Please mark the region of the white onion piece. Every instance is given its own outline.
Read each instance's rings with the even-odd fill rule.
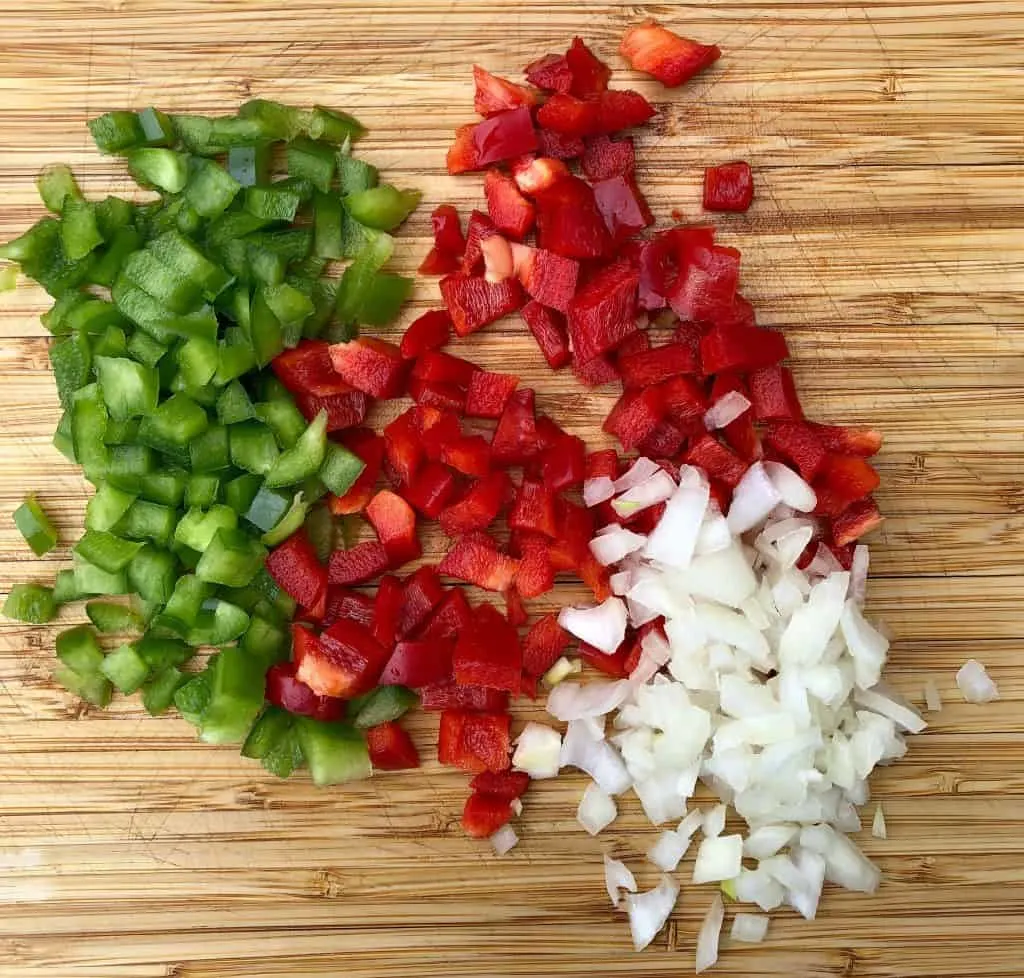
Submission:
[[[755,903],[763,910],[767,912],[775,909],[781,905],[785,899],[785,891],[780,883],[763,868],[763,861],[756,871],[744,869],[733,882],[737,899],[743,902],[750,902]]]
[[[877,684],[880,678],[889,648],[889,641],[864,618],[856,601],[851,599],[846,602],[840,620],[840,624],[847,647],[853,658],[856,684],[862,689],[869,689]]]
[[[623,862],[611,858],[605,853],[604,860],[604,868],[606,888],[613,907],[617,909],[621,903],[622,895],[620,891],[624,890],[633,893],[638,889],[634,875]]]
[[[770,919],[767,915],[740,912],[735,915],[730,933],[730,938],[735,941],[745,943],[761,943],[765,938],[768,930]]]
[[[557,730],[545,725],[529,721],[518,738],[517,745],[511,762],[515,769],[529,774],[534,780],[556,777],[560,768],[561,737]]]
[[[702,924],[697,941],[695,971],[698,975],[714,965],[718,958],[719,945],[721,928],[724,922],[724,904],[720,894],[716,894]]]
[[[596,537],[590,541],[589,545],[591,552],[598,562],[605,566],[620,562],[626,556],[642,548],[647,543],[647,537],[633,532],[625,527],[614,525],[612,531]]]
[[[647,860],[664,872],[671,872],[675,870],[690,844],[690,838],[681,836],[675,831],[667,830],[661,833],[646,855]]]
[[[851,577],[850,592],[851,598],[861,605],[865,602],[870,559],[868,547],[859,543],[854,549],[851,570]]]
[[[615,820],[617,816],[617,807],[614,800],[595,783],[591,782],[585,790],[577,810],[577,820],[591,836],[595,836]]]
[[[667,876],[663,876],[655,889],[626,897],[626,902],[631,932],[635,950],[640,951],[647,947],[662,928],[668,919],[676,903],[679,892],[679,884]]]
[[[699,809],[695,809],[683,818],[676,830],[677,834],[690,839],[703,824],[703,814]]]
[[[799,512],[809,513],[813,511],[817,503],[816,493],[811,486],[794,471],[787,466],[775,461],[764,461],[764,468],[773,486],[784,504]]]
[[[625,492],[612,502],[612,508],[619,515],[623,517],[631,516],[638,512],[669,499],[677,488],[676,483],[668,473],[660,469],[648,479]]]
[[[751,403],[740,391],[730,391],[718,399],[708,410],[704,416],[704,424],[709,431],[723,428],[741,416],[750,409]]]
[[[735,535],[746,532],[762,522],[782,499],[780,494],[766,472],[764,465],[759,461],[749,467],[735,489],[727,518],[730,531]]]
[[[490,841],[497,855],[502,856],[506,854],[518,844],[519,838],[511,825],[506,824],[500,828],[490,837]]]
[[[613,480],[606,476],[599,476],[585,481],[583,487],[583,502],[588,507],[594,507],[614,497],[615,489]]]
[[[759,860],[765,859],[776,854],[795,839],[799,833],[799,826],[783,823],[762,826],[754,830],[745,840],[743,848],[745,856]]]
[[[910,733],[919,733],[925,729],[927,725],[921,716],[910,706],[902,702],[881,685],[868,690],[857,690],[854,695],[855,701],[870,710],[890,719]]]
[[[887,827],[882,807],[880,802],[876,807],[872,823],[872,833],[873,837],[884,840],[887,839]]]
[[[576,767],[585,772],[609,795],[618,795],[628,789],[632,780],[620,756],[607,741],[595,738],[586,725],[578,721],[569,722],[562,746],[561,765]]]
[[[582,608],[569,607],[563,608],[559,615],[558,622],[566,631],[595,648],[608,654],[614,653],[622,642],[625,636],[627,621],[627,613],[625,603],[617,597],[610,597],[596,607]]]
[[[702,830],[703,835],[708,838],[713,838],[719,836],[724,831],[726,820],[727,806],[722,803],[711,808],[703,817]]]
[[[998,687],[988,674],[983,664],[974,659],[969,659],[958,671],[956,675],[956,683],[966,701],[970,703],[981,704],[987,703],[999,698]]]
[[[710,490],[706,481],[701,481],[697,486],[690,486],[682,483],[667,503],[663,516],[648,538],[644,553],[647,558],[669,567],[684,569],[690,564],[710,497]]]
[[[582,663],[578,660],[571,660],[563,656],[558,659],[543,676],[543,682],[550,687],[556,686],[563,681],[570,675],[577,674],[582,672]]]
[[[852,841],[824,823],[806,827],[801,831],[800,840],[801,846],[819,854],[825,858],[827,880],[851,890],[870,893],[876,892],[880,879],[880,871],[859,849]]]
[[[930,679],[926,682],[924,692],[927,709],[931,712],[939,712],[942,708],[942,698],[935,681]]]
[[[693,875],[693,883],[718,882],[731,879],[739,875],[742,865],[743,837],[737,834],[704,839],[698,850]]]
[[[658,472],[663,471],[657,463],[646,457],[638,457],[629,469],[614,481],[614,487],[615,493],[623,493],[646,481]]]
[[[568,722],[590,717],[604,716],[624,703],[631,693],[632,689],[627,679],[604,682],[591,682],[582,686],[577,683],[562,683],[549,694],[547,705],[548,712],[561,721]]]

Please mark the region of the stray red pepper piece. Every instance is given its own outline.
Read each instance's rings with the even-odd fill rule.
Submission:
[[[748,463],[737,455],[729,448],[718,441],[708,433],[692,444],[686,458],[687,463],[704,469],[710,477],[720,480],[731,488],[735,488],[748,467]]]
[[[421,688],[420,693],[422,710],[431,711],[458,710],[496,713],[507,709],[510,695],[505,691],[472,686],[461,686],[452,681]]]
[[[460,538],[455,542],[438,567],[440,573],[495,592],[502,592],[512,585],[518,565],[518,560],[498,552],[493,542],[483,534],[474,533]]]
[[[423,460],[423,449],[420,432],[416,417],[415,409],[409,409],[384,428],[383,436],[385,456],[392,469],[403,484],[407,486],[411,484]]]
[[[538,450],[535,411],[535,394],[532,388],[520,388],[514,392],[508,400],[493,436],[491,444],[492,458],[495,464],[505,466],[522,464],[535,456]]]
[[[701,252],[699,258],[688,263],[682,271],[675,288],[668,296],[669,303],[680,318],[695,321],[721,323],[728,318],[733,306],[739,280],[740,268],[740,251],[715,244],[710,250]]]
[[[472,621],[472,611],[461,588],[454,588],[449,590],[440,605],[436,608],[427,622],[418,633],[418,638],[422,640],[435,639],[455,639]]]
[[[471,625],[458,636],[452,659],[455,681],[462,685],[472,685],[518,693],[520,675],[522,671],[522,653],[516,631],[503,615],[491,605],[485,603],[476,608]]]
[[[276,663],[267,670],[265,695],[268,702],[295,715],[307,716],[320,721],[327,722],[340,720],[345,715],[345,703],[342,699],[318,695],[305,683],[296,678],[296,667],[294,663]]]
[[[437,571],[433,566],[425,565],[412,574],[405,582],[405,594],[397,625],[397,636],[402,639],[412,635],[426,622],[434,610],[444,601],[445,591],[441,584]]]
[[[454,175],[479,169],[482,165],[479,161],[479,152],[474,139],[476,124],[470,123],[456,128],[455,139],[447,154],[446,161],[447,170],[450,174]]]
[[[376,398],[396,398],[404,392],[407,365],[398,347],[385,341],[369,337],[363,337],[351,341],[331,345],[330,354],[333,367],[344,381],[356,389]]]
[[[327,586],[327,570],[320,561],[304,529],[300,529],[269,553],[266,562],[266,569],[277,584],[301,605],[307,608],[314,608],[324,596]]]
[[[493,472],[475,483],[463,499],[443,510],[439,517],[441,527],[448,536],[454,538],[477,531],[486,529],[498,516],[506,500],[510,485],[506,472]]]
[[[373,767],[379,770],[401,770],[418,768],[420,764],[419,755],[408,733],[394,721],[388,721],[365,730],[365,734],[370,760]]]
[[[513,83],[492,74],[478,65],[473,65],[473,72],[475,87],[474,109],[480,115],[488,117],[500,112],[524,106],[534,106],[537,97],[530,89]]]
[[[524,297],[518,281],[510,278],[498,283],[491,283],[482,277],[453,274],[442,279],[440,285],[442,295],[452,319],[455,331],[462,338],[518,309],[524,302]]]
[[[579,37],[575,37],[565,56],[571,76],[570,90],[574,95],[583,96],[602,92],[606,90],[611,76],[611,70],[608,65],[601,61]]]
[[[365,512],[367,518],[374,528],[389,557],[391,567],[398,567],[422,555],[422,549],[416,534],[416,514],[407,501],[390,490],[382,490],[376,494],[367,507]]]
[[[530,785],[530,777],[527,773],[518,771],[508,771],[499,773],[489,772],[480,773],[474,776],[470,783],[471,791],[481,794],[505,799],[509,801],[522,797]]]
[[[295,348],[284,351],[270,362],[273,372],[289,391],[295,394],[310,394],[322,397],[349,392],[352,388],[336,371],[331,360],[329,344],[316,340],[303,340]]]
[[[453,638],[424,638],[399,641],[381,676],[381,685],[401,685],[414,689],[450,680],[452,676],[452,655],[455,643]]]
[[[592,184],[597,206],[613,238],[617,241],[623,241],[637,234],[653,222],[653,217],[644,197],[631,177],[621,176],[614,176]]]
[[[438,746],[438,760],[443,764],[455,766],[474,773],[485,771],[501,772],[509,769],[511,744],[510,729],[510,715],[502,713],[472,713],[465,710],[446,709],[441,716]]]
[[[510,802],[503,798],[488,794],[474,793],[466,800],[461,821],[462,827],[467,836],[477,839],[487,839],[510,821],[513,811]]]
[[[863,458],[859,456],[833,454],[829,453],[815,481],[814,485],[819,494],[817,512],[823,512],[829,515],[839,515],[834,509],[838,506],[843,510],[850,504],[868,496],[879,486],[880,478],[874,468]],[[829,506],[822,505],[827,498]]]
[[[613,141],[606,135],[599,135],[585,140],[585,148],[582,160],[582,168],[587,179],[593,183],[615,177],[632,177],[635,172],[635,147],[632,139],[628,137]]]
[[[874,499],[869,496],[851,504],[845,511],[834,520],[832,530],[834,540],[837,546],[846,546],[853,543],[869,532],[878,527],[884,519],[880,513]]]
[[[703,206],[705,210],[721,212],[744,212],[751,206],[754,193],[752,173],[749,164],[743,161],[740,161],[706,168],[704,172],[703,195]]]
[[[731,370],[746,373],[761,367],[773,365],[788,356],[788,347],[782,334],[771,330],[754,327],[717,326],[701,338],[701,356],[703,371],[709,375]]]
[[[325,627],[340,619],[350,619],[356,621],[365,626],[372,627],[375,614],[375,601],[371,597],[339,587],[331,585],[328,589],[324,615],[321,623]]]
[[[573,74],[566,56],[564,55],[548,54],[528,65],[525,70],[526,79],[536,87],[546,91],[568,93],[573,85]]]
[[[433,211],[431,217],[431,223],[435,247],[442,253],[459,256],[463,255],[466,245],[466,240],[461,229],[459,216],[455,207],[450,204],[441,204]]]
[[[820,439],[825,448],[831,452],[868,457],[875,455],[880,450],[882,443],[882,435],[874,429],[861,427],[826,425],[811,422],[810,427]]]
[[[462,264],[461,256],[453,253],[443,252],[434,245],[428,252],[418,267],[418,271],[421,275],[430,276],[443,276],[459,270]]]
[[[468,417],[499,418],[503,412],[508,400],[518,385],[519,380],[518,376],[484,371],[475,371],[470,380],[465,405],[465,412]]]
[[[803,421],[803,413],[796,390],[791,371],[780,364],[757,369],[749,376],[749,392],[755,419],[760,422],[774,420]]]
[[[441,460],[448,466],[465,475],[476,478],[482,478],[490,474],[492,454],[490,445],[483,436],[475,435],[458,438],[444,445],[441,452]]]
[[[376,597],[374,601],[374,609],[371,630],[376,640],[386,648],[393,648],[396,638],[399,618],[405,599],[405,589],[403,583],[393,575],[386,575],[380,580]]]
[[[532,228],[535,220],[535,209],[533,204],[523,196],[515,180],[497,170],[489,170],[485,178],[484,189],[489,214],[496,228],[504,234],[516,240],[522,240]]]
[[[329,579],[331,583],[341,585],[351,585],[368,582],[390,567],[390,559],[383,545],[378,541],[367,541],[347,550],[337,550],[332,553],[329,564]]]
[[[536,195],[538,245],[567,258],[583,260],[600,258],[613,251],[614,243],[596,202],[593,190],[588,184],[576,177],[567,177]]]
[[[405,498],[419,513],[430,519],[437,519],[456,491],[456,478],[446,467],[435,461],[430,461],[423,467],[405,493]]]
[[[548,614],[536,622],[528,632],[523,645],[523,664],[524,672],[533,676],[542,676],[562,654],[571,642],[571,636],[560,627],[555,614]]]
[[[513,253],[516,274],[531,299],[565,314],[576,290],[580,267],[578,262],[545,249],[538,249],[513,244]]]
[[[629,61],[634,69],[651,75],[668,87],[679,86],[720,58],[720,49],[713,45],[709,46],[684,38],[661,26],[652,20],[630,29],[624,36],[619,49],[622,56]]]
[[[308,649],[297,664],[296,676],[320,695],[349,698],[368,692],[374,688],[389,657],[388,651],[376,641],[368,629],[353,621],[337,621],[321,634],[317,648]]]
[[[604,267],[579,291],[570,304],[568,319],[569,332],[575,357],[580,363],[586,363],[617,346],[636,329],[635,310],[638,281],[638,273],[624,262]]]
[[[572,358],[568,338],[568,332],[564,317],[553,310],[546,308],[536,301],[531,301],[520,310],[522,317],[533,335],[548,365],[555,371],[567,365]]]

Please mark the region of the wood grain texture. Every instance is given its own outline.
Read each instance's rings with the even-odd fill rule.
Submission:
[[[128,189],[122,169],[94,153],[83,123],[101,110],[154,103],[173,110],[228,112],[252,94],[350,108],[373,128],[364,152],[397,180],[424,188],[425,205],[409,224],[398,264],[411,270],[427,248],[428,214],[435,202],[477,203],[480,178],[448,179],[442,165],[452,127],[472,117],[469,67],[475,60],[505,74],[581,32],[662,109],[658,122],[640,136],[643,186],[661,220],[675,208],[698,218],[702,166],[743,156],[756,168],[759,196],[750,212],[720,220],[724,239],[744,249],[744,287],[764,320],[787,331],[808,409],[821,418],[871,423],[885,430],[880,500],[891,519],[875,538],[870,606],[895,632],[891,681],[918,703],[926,680],[937,681],[947,705],[901,763],[878,774],[874,791],[885,807],[890,839],[862,841],[885,875],[875,898],[828,890],[815,924],[777,913],[765,946],[727,949],[713,974],[734,978],[957,978],[1024,975],[1024,675],[1020,611],[1024,588],[1024,91],[1019,80],[1024,11],[1016,0],[845,4],[830,1],[603,4],[558,0],[321,3],[310,0],[38,0],[6,5],[0,59],[0,237],[14,235],[38,214],[32,176],[53,159],[73,162],[90,194]],[[132,700],[99,715],[51,684],[52,631],[5,625],[0,632],[0,975],[4,978],[313,978],[501,978],[505,976],[676,975],[690,973],[698,925],[712,894],[687,885],[670,927],[643,956],[631,953],[624,919],[608,908],[599,872],[603,849],[639,863],[652,835],[632,800],[614,829],[595,842],[574,826],[581,780],[568,777],[530,791],[519,849],[500,863],[458,830],[465,778],[435,765],[433,717],[419,716],[411,726],[427,757],[427,770],[322,793],[303,780],[279,784],[231,750],[198,746],[181,720],[147,717]],[[0,587],[61,567],[82,515],[86,486],[49,445],[57,411],[39,316],[46,297],[27,285],[0,302]],[[720,64],[677,94],[625,72],[613,52],[624,26],[651,14],[725,50]],[[611,396],[551,375],[512,319],[465,344],[473,357],[540,385],[542,406],[594,442]],[[8,514],[30,486],[56,516],[65,542],[50,560],[35,561],[20,542]],[[1002,700],[982,709],[961,702],[952,677],[967,656],[981,657],[1001,686]],[[435,284],[419,282],[411,313],[437,300]],[[546,605],[582,595],[567,582]]]

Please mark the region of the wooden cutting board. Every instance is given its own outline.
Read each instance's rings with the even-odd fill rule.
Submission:
[[[453,127],[472,118],[471,63],[508,74],[581,33],[662,111],[640,138],[641,182],[659,218],[698,218],[702,166],[743,157],[756,169],[758,197],[749,214],[720,219],[722,240],[744,249],[745,287],[763,321],[786,330],[807,407],[818,419],[874,424],[886,432],[880,501],[890,519],[875,539],[870,606],[895,632],[890,678],[919,704],[926,679],[935,679],[947,704],[901,762],[873,780],[889,825],[889,840],[861,839],[884,873],[875,898],[828,890],[815,924],[777,912],[765,946],[726,948],[715,975],[946,977],[1024,975],[1024,575],[1024,102],[1020,48],[1024,9],[1014,0],[853,6],[835,2],[614,5],[574,2],[348,2],[201,0],[36,0],[6,4],[0,59],[0,237],[12,237],[40,215],[32,177],[45,162],[71,161],[92,195],[128,189],[123,168],[93,151],[84,121],[107,109],[155,104],[172,111],[229,112],[252,95],[348,108],[372,128],[364,151],[394,182],[422,187],[424,205],[405,230],[399,265],[412,270],[426,251],[429,211],[442,200],[467,208],[480,202],[480,178],[448,178],[442,164]],[[51,682],[52,630],[0,627],[0,974],[9,978],[194,978],[670,975],[691,973],[696,933],[712,892],[686,885],[673,922],[644,955],[633,955],[624,919],[606,904],[600,852],[612,851],[638,867],[653,836],[631,802],[613,828],[594,841],[573,820],[583,780],[568,777],[530,790],[518,850],[501,861],[458,829],[466,779],[436,767],[431,718],[412,725],[428,759],[424,773],[386,776],[346,789],[315,791],[303,778],[280,784],[232,750],[200,747],[177,718],[148,718],[133,699],[102,713],[81,706]],[[26,283],[0,299],[0,589],[65,566],[87,496],[84,481],[49,445],[57,408],[39,316],[47,300]],[[476,358],[538,386],[542,407],[592,441],[610,401],[548,372],[517,320],[506,320],[465,345]],[[624,71],[614,49],[625,27],[650,14],[725,50],[716,68],[674,94]],[[57,517],[65,542],[52,559],[34,560],[13,530],[9,513],[30,488]],[[984,708],[962,703],[953,681],[959,664],[978,656],[999,682],[1002,700]],[[437,302],[434,282],[418,283],[415,308]]]

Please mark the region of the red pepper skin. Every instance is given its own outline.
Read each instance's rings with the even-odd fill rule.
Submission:
[[[526,78],[532,85],[545,91],[554,92],[568,93],[573,86],[573,74],[566,56],[562,55],[548,54],[527,66],[525,70]]]
[[[880,483],[880,478],[875,470],[866,460],[859,456],[841,455],[829,453],[815,482],[816,491],[819,486],[826,491],[823,495],[842,502],[842,510],[852,503],[864,498],[872,493]],[[822,499],[819,497],[819,506],[815,511],[835,515],[839,514],[822,507]]]
[[[455,639],[463,629],[469,626],[473,618],[472,611],[461,589],[454,588],[448,591],[444,599],[418,633],[418,639],[426,640]]]
[[[506,618],[511,625],[517,628],[527,623],[529,616],[519,592],[515,586],[514,586],[505,593],[506,607]]]
[[[428,252],[418,267],[418,271],[421,275],[430,276],[443,276],[459,270],[463,264],[461,256],[453,253],[443,252],[434,245]]]
[[[355,427],[361,424],[365,419],[368,407],[368,399],[365,393],[351,388],[347,391],[322,397],[314,394],[299,393],[295,395],[296,404],[307,421],[313,421],[322,410],[327,412],[328,418],[327,431],[333,432]]]
[[[510,732],[510,715],[503,713],[473,713],[466,710],[445,709],[441,716],[438,746],[438,760],[443,764],[458,767],[473,773],[488,771],[499,773],[509,768],[511,743]]]
[[[608,569],[599,564],[592,554],[588,554],[581,562],[577,570],[581,580],[593,593],[595,601],[600,603],[607,599],[611,594]]]
[[[874,499],[869,496],[852,504],[834,520],[832,527],[833,538],[836,545],[841,547],[850,545],[879,526],[884,520],[879,511]]]
[[[527,634],[523,644],[523,669],[526,674],[537,677],[546,673],[569,645],[571,641],[570,635],[562,629],[557,620],[557,615],[552,613],[545,616],[533,625]]]
[[[475,533],[459,538],[445,556],[439,567],[440,573],[491,591],[502,592],[512,585],[519,561],[497,551],[496,547],[482,541]]]
[[[638,447],[638,452],[647,457],[657,459],[673,457],[680,452],[686,440],[686,433],[670,421],[662,419]],[[641,512],[649,512],[648,509]]]
[[[611,68],[594,55],[580,37],[575,37],[565,56],[571,77],[570,92],[575,95],[582,96],[599,93],[606,90],[611,76]]]
[[[781,333],[756,327],[716,327],[701,338],[701,359],[704,373],[709,375],[729,371],[748,373],[763,366],[770,366],[788,357],[789,353],[785,339]]]
[[[629,633],[614,653],[608,654],[596,649],[584,642],[580,642],[578,649],[578,654],[586,663],[605,675],[617,679],[627,678],[629,674],[626,670],[625,665],[627,658],[632,651],[635,639],[633,635]]]
[[[437,519],[456,491],[456,477],[444,466],[431,460],[421,470],[410,487],[405,492],[405,498],[419,513],[429,519]]]
[[[519,678],[522,671],[522,654],[516,630],[499,611],[489,604],[482,604],[475,610],[473,623],[458,636],[452,659],[455,681],[461,685],[473,685],[509,691],[514,694],[519,691]]]
[[[523,86],[518,85],[496,76],[475,64],[473,70],[475,89],[474,108],[477,113],[486,118],[498,113],[524,106],[533,106],[536,101],[535,93]]]
[[[573,372],[582,385],[589,387],[597,387],[618,381],[620,377],[614,357],[609,354],[602,354],[582,363],[577,358],[573,358]]]
[[[402,357],[398,347],[388,342],[369,337],[364,337],[349,342],[334,344],[330,347],[330,356],[334,368],[345,382],[357,389],[373,397],[386,399],[398,397],[404,392],[407,369],[407,363]]]
[[[474,776],[470,783],[470,788],[473,792],[512,801],[523,796],[528,788],[531,780],[527,773],[518,771],[508,771],[500,773],[482,772]]]
[[[513,811],[509,800],[488,794],[474,793],[466,800],[461,821],[462,827],[467,836],[476,839],[487,839],[510,821]]]
[[[407,501],[390,490],[383,490],[377,493],[366,508],[366,516],[373,527],[389,558],[391,567],[398,567],[421,556],[422,548],[416,534],[416,514]]]
[[[444,463],[462,474],[476,478],[482,478],[488,475],[491,469],[491,446],[482,436],[475,435],[457,438],[442,447],[441,458]]]
[[[621,363],[623,358],[646,352],[651,349],[650,337],[647,331],[638,329],[618,345],[614,351],[617,362]]]
[[[714,241],[714,229],[710,227],[670,228],[654,234],[650,240],[642,245],[639,252],[640,294],[640,307],[650,310],[664,308],[670,295],[678,288],[683,272],[688,266],[710,254]]]
[[[450,204],[441,204],[432,212],[431,223],[435,247],[444,254],[462,256],[466,246],[466,240],[461,229],[459,216],[455,207]]]
[[[396,633],[400,639],[404,639],[416,633],[445,598],[445,593],[435,568],[429,565],[425,565],[412,574],[405,582],[404,600],[399,614]]]
[[[413,376],[409,382],[409,394],[418,405],[428,406],[461,413],[465,407],[465,392],[454,385],[428,381]]]
[[[597,205],[592,188],[578,177],[568,177],[536,195],[538,245],[566,258],[581,260],[599,259],[613,251],[614,243]]]
[[[810,427],[819,438],[826,449],[835,453],[871,457],[879,451],[883,441],[881,433],[873,429],[864,427],[848,427],[810,423]]]
[[[644,197],[631,177],[615,176],[594,183],[593,189],[597,206],[612,237],[617,241],[623,241],[637,234],[653,222],[653,217]]]
[[[526,304],[520,311],[523,318],[534,337],[545,359],[552,370],[559,370],[566,366],[572,358],[568,340],[568,332],[564,317],[534,300]]]
[[[751,374],[749,380],[749,388],[754,417],[760,422],[775,420],[803,421],[803,411],[799,401],[791,371],[785,367],[778,364],[758,369]]]
[[[707,46],[682,37],[650,20],[627,31],[620,45],[620,54],[637,70],[651,75],[668,87],[677,87],[710,65],[720,57],[720,49],[715,45]]]
[[[580,157],[585,149],[584,141],[581,137],[571,136],[545,129],[538,129],[537,134],[540,154],[557,159],[564,160]]]
[[[570,304],[568,319],[569,333],[576,359],[584,364],[617,346],[636,330],[635,314],[638,274],[626,263],[618,263],[606,267],[599,272],[579,291]]]
[[[532,228],[535,220],[535,209],[533,204],[523,196],[514,179],[496,170],[489,170],[485,178],[484,189],[489,214],[496,228],[503,234],[520,242]]]
[[[482,165],[479,161],[479,152],[474,139],[476,124],[470,123],[456,128],[454,142],[447,152],[446,164],[449,174],[455,175],[479,169]]]
[[[617,438],[627,452],[633,450],[654,431],[664,414],[664,403],[658,388],[646,388],[642,390],[628,390],[623,393],[603,424],[603,430]]]
[[[500,418],[491,443],[492,459],[495,465],[506,466],[522,464],[533,458],[538,450],[535,411],[535,394],[532,388],[519,388],[511,395]]]
[[[725,483],[730,489],[734,489],[739,482],[748,467],[748,463],[737,455],[729,448],[719,442],[708,433],[692,444],[686,458],[687,463],[704,469],[708,475]]]
[[[613,141],[606,135],[599,135],[585,140],[585,148],[581,162],[584,174],[591,183],[606,180],[615,177],[623,177],[632,178],[635,172],[635,146],[633,140],[628,137]]]
[[[618,478],[621,473],[621,469],[618,454],[615,449],[605,449],[592,452],[587,455],[585,461],[585,479],[590,479],[604,477],[610,478],[614,480]]]
[[[500,712],[507,709],[510,695],[504,691],[480,687],[460,686],[452,681],[427,687],[420,690],[421,706],[425,711],[461,710],[489,713]]]
[[[320,652],[320,645],[318,636],[305,626],[293,622],[290,628],[292,639],[292,661],[297,668],[306,656]]]
[[[526,292],[533,300],[562,313],[567,312],[569,304],[575,293],[580,269],[578,262],[547,250],[524,247],[514,250],[517,275]]]
[[[392,771],[419,768],[421,763],[419,755],[408,733],[392,720],[365,730],[365,735],[371,763],[374,769]]]
[[[266,562],[266,569],[277,584],[301,605],[307,608],[314,608],[322,599],[327,587],[327,570],[320,561],[304,529],[300,529],[269,553]]]
[[[372,497],[374,486],[379,476],[384,453],[384,441],[371,430],[366,428],[354,428],[340,436],[339,441],[364,462],[365,468],[356,481],[342,497],[331,496],[329,502],[330,511],[337,516],[361,512]]]
[[[470,417],[491,418],[500,418],[508,400],[520,382],[517,376],[486,371],[475,371],[469,382],[465,406],[465,414]]]
[[[555,582],[555,571],[551,561],[550,548],[546,542],[538,539],[529,542],[522,547],[523,554],[519,561],[515,577],[515,588],[522,597],[529,599],[535,598],[552,590]]]
[[[462,269],[463,274],[467,276],[475,275],[483,270],[484,264],[481,243],[484,239],[498,233],[489,217],[480,211],[472,210],[467,226],[467,241],[464,254]]]
[[[506,472],[494,472],[477,481],[462,500],[448,507],[441,512],[439,519],[443,531],[451,538],[456,538],[476,531],[485,530],[498,516],[506,500],[511,485]]]
[[[720,212],[745,212],[753,202],[754,190],[752,173],[749,164],[743,161],[739,161],[712,167],[707,167],[704,172],[703,195],[703,206],[705,210]]]
[[[825,464],[828,453],[820,436],[809,424],[792,422],[776,422],[768,425],[765,437],[766,444],[796,465],[801,476],[805,481],[813,482]]]
[[[406,330],[399,347],[401,355],[404,359],[415,360],[427,352],[440,349],[450,341],[452,328],[451,319],[446,310],[431,310],[414,320]]]
[[[537,121],[543,130],[550,130],[566,136],[580,138],[604,135],[641,125],[649,120],[655,113],[653,106],[639,93],[631,90],[617,90],[603,92],[581,98],[571,95],[555,94],[537,112]]]
[[[296,676],[317,694],[348,699],[370,691],[374,688],[389,657],[388,651],[376,641],[368,629],[352,621],[337,621],[320,635],[319,648],[308,651],[297,664]]]
[[[423,460],[424,451],[421,440],[421,435],[416,417],[415,409],[409,409],[385,427],[383,432],[384,454],[392,469],[405,486],[411,484]]]
[[[397,633],[398,622],[405,599],[405,586],[395,575],[386,575],[381,578],[375,600],[371,630],[374,637],[383,647],[390,648],[394,646]]]
[[[345,702],[341,699],[319,695],[295,676],[296,668],[295,663],[276,663],[267,671],[265,693],[267,701],[293,714],[305,716],[324,722],[336,721],[342,719],[345,713]]]
[[[404,640],[397,644],[381,676],[381,685],[401,685],[416,689],[452,679],[452,655],[455,643],[453,638]]]
[[[390,559],[383,545],[378,541],[367,541],[347,550],[337,550],[332,553],[329,565],[329,583],[340,585],[353,585],[367,582],[390,568]]]
[[[508,520],[510,528],[523,531],[540,533],[550,538],[556,536],[556,524],[557,518],[554,494],[542,483],[528,479],[524,479],[519,489],[515,492],[511,511]]]
[[[719,323],[728,318],[737,290],[740,271],[740,252],[733,248],[715,245],[708,251],[702,252],[699,259],[689,262],[681,272],[675,290],[667,296],[672,309],[683,319],[694,321]]]
[[[336,371],[331,361],[329,343],[317,340],[303,340],[295,348],[284,351],[272,360],[271,367],[274,373],[286,388],[294,394],[310,394],[321,397],[348,393],[352,388]]]
[[[337,620],[346,619],[355,621],[367,627],[371,627],[374,621],[375,603],[369,596],[350,591],[340,587],[329,586],[327,590],[327,599],[321,623],[325,628]]]
[[[659,384],[673,377],[681,375],[694,375],[700,372],[700,365],[691,347],[678,343],[672,343],[618,359],[618,366],[625,386],[629,388],[641,388]]]
[[[440,285],[442,295],[452,319],[456,334],[462,338],[471,334],[521,307],[526,302],[517,279],[507,279],[498,283],[489,283],[483,277],[454,274],[442,279]]]
[[[496,113],[473,127],[472,140],[476,153],[476,169],[536,151],[538,145],[530,108],[522,106],[511,110]]]
[[[760,459],[763,455],[760,439],[754,424],[754,411],[747,410],[723,428],[721,433],[727,443],[738,455],[750,462]],[[738,375],[729,372],[719,374],[715,379],[709,400],[713,403],[730,391],[737,391],[751,400],[751,391]]]
[[[578,568],[590,554],[589,544],[594,535],[595,528],[593,514],[587,508],[566,500],[560,500],[559,507],[558,536],[550,551],[552,562],[557,570],[572,570]]]
[[[468,360],[449,354],[440,350],[432,350],[424,353],[416,361],[412,370],[412,376],[425,381],[451,384],[464,389],[468,386],[472,377],[480,368]]]
[[[531,157],[527,156],[513,162],[511,168],[513,178],[519,190],[524,194],[531,196],[550,187],[560,180],[570,175],[568,168],[561,160],[553,157]]]
[[[582,486],[585,475],[586,445],[579,437],[566,435],[544,451],[541,461],[541,470],[544,483],[550,491],[557,492]]]

